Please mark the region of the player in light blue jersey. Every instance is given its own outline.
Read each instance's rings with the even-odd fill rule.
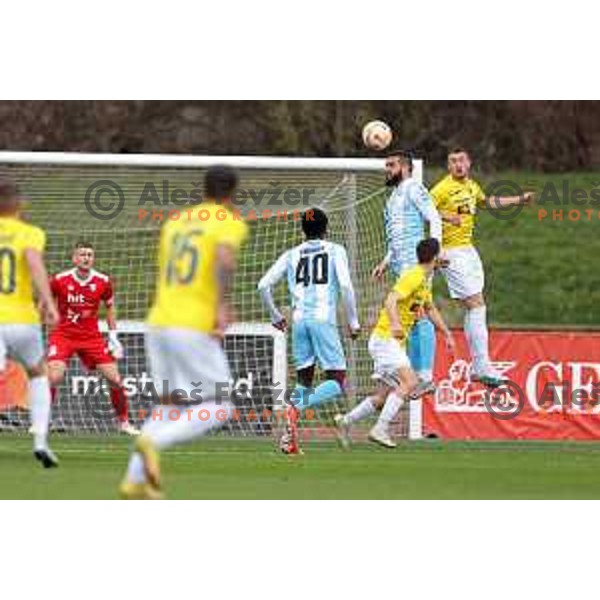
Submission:
[[[374,278],[381,279],[388,268],[396,279],[408,269],[417,264],[416,248],[419,242],[427,237],[424,225],[429,224],[429,236],[438,240],[441,246],[442,236],[442,221],[433,201],[425,187],[413,178],[413,165],[411,155],[403,151],[395,151],[387,156],[385,165],[386,185],[393,189],[387,201],[384,213],[385,232],[388,250],[384,259],[373,271]],[[408,343],[408,353],[411,364],[421,381],[414,395],[421,395],[433,391],[433,372],[436,339],[434,326],[428,318],[423,318],[416,323],[411,332]]]
[[[335,399],[343,393],[346,373],[346,363],[337,325],[337,310],[338,296],[342,296],[345,305],[348,325],[353,339],[360,333],[354,290],[350,275],[346,250],[341,245],[324,240],[329,220],[322,210],[316,208],[305,211],[302,218],[302,229],[307,241],[284,252],[261,279],[258,286],[263,302],[270,312],[273,325],[280,330],[287,330],[287,320],[275,305],[271,289],[285,277],[291,298],[292,316],[292,345],[297,374],[297,385],[293,395],[295,406],[288,411],[289,415],[288,429],[282,441],[281,448],[286,453],[294,454],[300,452],[295,424],[299,410],[315,407]],[[325,373],[325,381],[312,390],[316,364]]]

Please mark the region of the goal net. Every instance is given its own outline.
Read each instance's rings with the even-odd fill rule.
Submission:
[[[110,275],[114,282],[119,335],[125,347],[125,358],[119,362],[129,400],[132,420],[138,423],[148,411],[153,398],[144,347],[144,321],[154,293],[159,227],[169,219],[197,218],[199,206],[192,209],[189,198],[201,197],[204,173],[208,166],[224,162],[238,168],[241,183],[233,206],[250,225],[250,236],[242,251],[234,286],[233,300],[239,322],[228,331],[224,345],[234,377],[233,385],[242,392],[237,417],[223,430],[226,435],[269,435],[277,426],[284,404],[285,391],[295,384],[288,338],[273,328],[255,287],[262,275],[284,250],[301,242],[300,212],[315,205],[324,209],[330,218],[329,238],[344,245],[348,252],[364,335],[353,343],[346,334],[344,314],[339,320],[348,362],[349,393],[337,406],[327,407],[305,419],[304,436],[330,436],[329,419],[333,410],[347,409],[371,391],[371,362],[366,349],[368,333],[374,323],[389,283],[375,284],[370,279],[371,269],[384,257],[383,209],[386,197],[381,159],[303,159],[256,157],[204,157],[148,155],[102,155],[0,152],[0,175],[13,177],[30,200],[25,217],[47,232],[47,264],[51,274],[71,267],[72,245],[81,238],[94,243],[97,269]],[[110,433],[117,426],[106,389],[93,373],[86,373],[77,361],[72,362],[53,408],[52,428],[59,431]],[[0,427],[24,429],[28,426],[26,405],[0,393]],[[413,435],[418,436],[420,406],[411,404]],[[289,306],[287,291],[282,284],[275,297],[279,307]],[[400,434],[407,434],[410,420],[405,413],[399,420]],[[416,163],[416,176],[422,178],[422,164]]]

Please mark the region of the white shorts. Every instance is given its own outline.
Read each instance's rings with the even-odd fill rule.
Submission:
[[[404,346],[395,338],[385,339],[373,334],[370,338],[368,344],[368,351],[374,363],[374,369],[373,378],[389,385],[394,386],[399,384],[397,377],[397,371],[401,368],[410,367],[411,365]]]
[[[454,299],[464,299],[483,292],[484,286],[484,272],[482,263],[479,255],[476,249],[472,246],[463,246],[465,247],[450,248],[444,251],[443,257],[449,261],[449,265],[441,269],[447,283],[450,296]]]
[[[8,356],[15,359],[27,368],[31,368],[40,364],[44,356],[44,350],[41,326],[28,324],[0,324],[0,372],[6,368],[6,360]]]
[[[146,342],[151,375],[158,396],[162,397],[166,391],[173,400],[173,390],[183,390],[192,402],[199,400],[226,399],[231,391],[230,382],[230,373],[225,354],[219,341],[205,333],[186,329],[150,327]]]

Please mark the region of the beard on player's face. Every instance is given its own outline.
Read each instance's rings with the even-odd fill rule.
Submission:
[[[395,172],[386,171],[385,180],[386,186],[391,187],[397,186],[402,180],[402,173],[400,169]]]

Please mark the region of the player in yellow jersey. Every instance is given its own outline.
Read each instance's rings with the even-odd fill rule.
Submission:
[[[160,472],[158,458],[159,451],[197,438],[220,426],[230,418],[233,408],[226,390],[230,380],[230,372],[222,345],[222,338],[231,318],[229,295],[232,277],[236,267],[236,253],[247,236],[247,226],[243,221],[234,219],[228,207],[236,191],[237,174],[228,166],[214,166],[205,175],[205,199],[200,207],[210,214],[201,222],[190,220],[169,221],[162,227],[159,248],[159,268],[156,296],[148,318],[147,350],[153,381],[161,401],[146,422],[136,443],[125,479],[121,486],[121,495],[127,498],[152,498],[160,496]]]
[[[0,386],[2,382],[2,374],[9,356],[22,364],[29,378],[32,431],[34,435],[34,456],[47,468],[58,466],[58,462],[47,443],[51,401],[38,307],[35,302],[34,291],[38,297],[40,310],[47,324],[53,327],[58,321],[58,314],[51,293],[43,256],[46,237],[43,230],[26,223],[20,219],[22,200],[15,184],[7,180],[0,180]]]
[[[369,439],[385,447],[392,448],[396,446],[390,434],[389,425],[400,409],[405,399],[409,398],[418,384],[418,379],[410,364],[406,351],[406,342],[416,322],[426,316],[445,337],[448,346],[453,352],[454,340],[441,315],[433,303],[431,289],[431,279],[438,262],[440,247],[438,240],[433,237],[420,241],[416,248],[418,264],[404,271],[388,295],[369,340],[368,349],[374,363],[374,378],[380,382],[379,389],[372,395],[366,398],[345,416],[337,415],[335,419],[340,439],[345,447],[349,444],[349,429],[352,424],[370,416],[383,406],[377,422],[369,434]]]
[[[485,194],[477,182],[470,178],[471,161],[468,152],[462,148],[456,148],[448,154],[448,175],[435,185],[430,193],[442,218],[443,224],[442,242],[444,250],[444,258],[447,264],[442,270],[448,285],[450,296],[460,302],[465,310],[464,329],[472,358],[472,378],[492,387],[500,386],[504,380],[490,363],[486,308],[483,294],[484,284],[484,271],[479,255],[473,244],[473,233],[477,209],[489,205],[495,209],[521,203],[529,203],[532,199],[532,194],[526,193],[520,196],[486,198]]]

